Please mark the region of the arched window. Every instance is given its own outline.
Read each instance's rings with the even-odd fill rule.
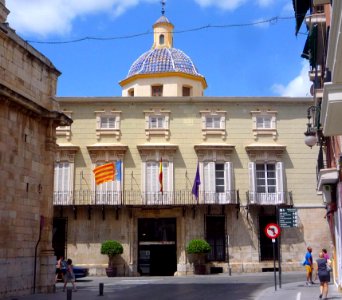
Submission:
[[[134,96],[134,88],[132,88],[128,90],[128,95],[132,97]]]
[[[162,33],[159,37],[159,44],[162,45],[164,44],[164,39],[165,39],[163,34]]]

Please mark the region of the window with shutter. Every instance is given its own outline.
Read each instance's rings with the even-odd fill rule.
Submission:
[[[56,164],[55,162],[54,184],[54,204],[71,204],[70,201],[72,201],[70,183],[70,179],[71,175],[70,172],[71,170],[69,162],[57,162]]]
[[[96,204],[107,205],[117,205],[121,203],[121,181],[116,179],[118,178],[115,176],[113,181],[105,182],[101,184],[97,185],[95,183],[95,177],[93,183],[95,190],[95,202]],[[98,166],[102,165],[109,162],[104,161],[100,162],[98,161],[94,166],[94,168]],[[113,163],[116,165],[116,162]],[[119,166],[122,168],[121,166],[122,164]]]
[[[233,199],[232,196],[233,193],[232,188],[233,185],[232,180],[232,166],[231,162],[227,162],[223,163],[219,162],[203,162],[204,184],[204,197],[205,203],[229,203]]]
[[[163,161],[162,165],[163,165],[162,169],[163,175],[163,192],[160,192],[159,174],[159,170],[160,162],[158,161],[148,161],[145,165],[146,170],[145,171],[145,196],[147,204],[171,204],[172,196],[172,167],[170,162]]]
[[[283,162],[271,163],[272,162],[260,163],[249,162],[250,185],[250,191],[249,195],[251,203],[268,205],[272,205],[281,204],[285,200],[284,191],[284,174]]]

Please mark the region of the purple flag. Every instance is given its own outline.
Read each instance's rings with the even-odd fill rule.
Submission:
[[[192,189],[192,193],[198,201],[199,193],[199,185],[201,184],[200,179],[199,168],[199,164],[197,164],[197,168],[196,175],[194,181],[194,183]]]

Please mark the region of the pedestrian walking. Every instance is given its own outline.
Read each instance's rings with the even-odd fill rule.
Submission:
[[[325,257],[328,261],[330,258],[329,254],[328,254],[326,249],[324,247],[322,250],[324,257],[324,259]]]
[[[313,263],[312,254],[312,249],[311,247],[307,247],[307,251],[305,255],[305,259],[304,264],[306,271],[306,285],[311,286],[309,285],[314,284],[313,280],[312,279]]]
[[[56,273],[55,280],[56,284],[58,280],[61,279],[64,281],[64,275],[62,271],[62,262],[64,261],[64,257],[63,256],[59,256],[59,257],[56,263],[56,270],[55,275]]]
[[[320,281],[320,292],[319,299],[322,299],[322,297],[324,297],[323,299],[329,299],[327,298],[328,294],[328,285],[330,281],[330,260],[327,260],[324,256],[324,252],[319,252],[319,257],[316,261],[317,265],[317,269],[316,273],[315,278],[317,278],[317,274]]]
[[[63,292],[65,292],[65,288],[66,288],[68,282],[70,282],[72,283],[73,291],[75,292],[77,291],[75,283],[75,275],[73,271],[72,259],[68,259],[67,262],[67,269],[64,277],[64,281]]]

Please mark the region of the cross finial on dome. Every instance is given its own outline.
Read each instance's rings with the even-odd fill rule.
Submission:
[[[165,0],[163,0],[161,1],[162,7],[162,9],[161,12],[163,16],[165,13],[165,4],[166,4]]]

